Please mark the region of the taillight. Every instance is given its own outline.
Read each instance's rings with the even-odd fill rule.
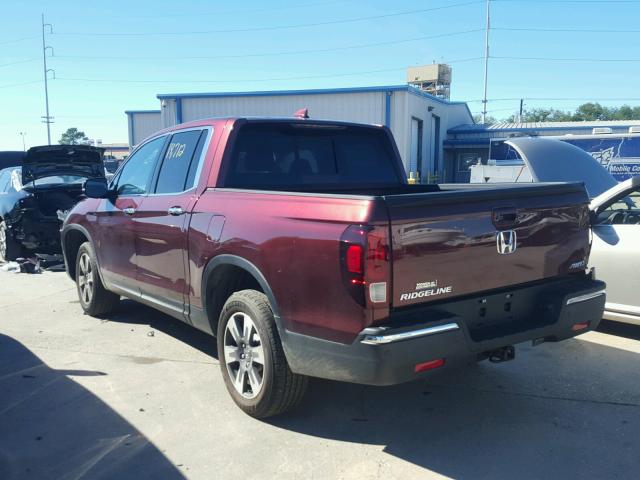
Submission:
[[[346,265],[348,272],[355,274],[363,274],[364,270],[363,261],[363,247],[360,245],[348,245],[346,252]]]
[[[343,282],[354,299],[362,306],[369,304],[373,306],[387,304],[390,273],[388,236],[386,227],[359,226],[354,225],[347,227],[341,238],[341,259],[343,266]]]

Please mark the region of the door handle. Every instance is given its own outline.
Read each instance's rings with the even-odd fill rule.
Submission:
[[[133,215],[135,212],[136,211],[135,208],[131,207],[126,207],[128,208],[124,208],[123,211],[126,215]]]
[[[168,214],[175,216],[178,216],[183,214],[184,212],[182,208],[178,206],[175,206],[168,209]]]

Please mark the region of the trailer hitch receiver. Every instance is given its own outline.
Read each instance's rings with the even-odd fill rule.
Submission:
[[[500,363],[512,360],[515,358],[515,350],[514,346],[505,346],[492,351],[491,351],[489,355],[489,361],[493,363]]]

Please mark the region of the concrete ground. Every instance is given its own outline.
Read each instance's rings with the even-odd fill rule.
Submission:
[[[67,479],[92,478],[246,478],[452,478],[465,479],[536,478],[640,478],[640,328],[607,324],[600,330],[560,344],[518,347],[516,361],[498,365],[485,362],[464,371],[423,382],[385,388],[365,387],[317,380],[312,382],[303,406],[294,413],[264,422],[251,419],[234,406],[222,381],[213,339],[156,311],[126,300],[107,321],[82,315],[73,284],[63,272],[32,275],[0,272],[0,478]]]

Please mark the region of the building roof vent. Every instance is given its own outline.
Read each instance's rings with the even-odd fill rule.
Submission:
[[[612,129],[609,127],[596,127],[592,129],[592,133],[593,135],[606,134],[610,134],[612,133]]]
[[[638,126],[633,126],[629,127],[629,133],[632,134],[636,133],[640,133],[640,125]]]

